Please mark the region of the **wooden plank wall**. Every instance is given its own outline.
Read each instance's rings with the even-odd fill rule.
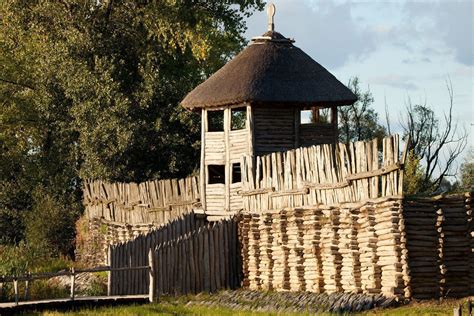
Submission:
[[[413,297],[421,299],[428,298],[462,297],[474,295],[474,227],[472,209],[473,204],[471,192],[466,194],[432,198],[405,198],[403,205],[403,215],[405,223],[407,258],[409,269],[411,292]]]
[[[335,137],[335,130],[334,125],[330,124],[318,123],[320,124],[304,124],[300,125],[299,130],[299,146],[305,147],[314,145],[334,143]]]
[[[157,180],[140,183],[121,183],[119,182],[111,183],[103,181],[85,181],[83,190],[84,194],[85,215],[90,219],[97,217],[102,217],[106,220],[130,224],[152,223],[156,226],[168,222],[169,220],[191,211],[194,204],[199,203],[200,199],[199,181],[199,177],[190,177],[183,179]]]
[[[153,249],[156,293],[160,295],[167,294],[183,294],[205,292],[215,292],[220,289],[228,288],[234,289],[240,286],[241,273],[236,221],[232,219],[207,224],[194,222],[190,216],[186,216],[171,222],[167,225],[144,236],[140,236],[133,240],[110,248],[111,260],[111,266],[115,268],[126,267],[136,267],[148,264],[148,250]],[[134,270],[136,271],[113,271],[111,278],[112,282],[111,287],[112,295],[122,295],[147,294],[149,289],[148,271]]]
[[[273,107],[271,108],[254,106],[256,107],[252,107],[254,123],[253,121],[254,131],[254,155],[260,155],[287,150],[291,149],[295,147],[295,128],[294,109],[286,107]]]
[[[288,207],[310,206],[320,204],[328,205],[346,202],[358,202],[379,197],[392,196],[398,196],[402,194],[402,180],[403,174],[399,157],[399,138],[397,134],[383,139],[382,152],[379,151],[377,140],[333,145],[328,144],[301,148],[284,152],[275,152],[265,156],[249,157],[242,157],[242,192],[244,210],[257,212]]]
[[[351,292],[374,294],[383,294],[387,296],[405,295],[407,270],[402,261],[403,245],[399,242],[402,222],[401,215],[401,198],[380,198],[364,203],[347,203],[336,206],[317,206],[301,208],[291,208],[260,213],[246,212],[239,214],[239,233],[241,245],[244,278],[242,285],[254,290],[305,291],[320,293]]]
[[[161,295],[177,295],[196,294],[201,292],[214,293],[222,289],[235,289],[239,287],[241,274],[240,268],[240,261],[238,249],[236,221],[232,220],[224,220],[201,227],[196,231],[183,235],[176,240],[169,241],[161,244],[156,248],[154,260],[156,264],[156,294]]]

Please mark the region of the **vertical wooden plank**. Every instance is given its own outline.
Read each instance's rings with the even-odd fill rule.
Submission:
[[[224,228],[227,222],[227,220],[223,221],[221,221],[218,227],[218,233],[217,231],[218,239],[217,237],[218,247],[218,257],[220,276],[220,282],[221,288],[225,288],[226,287],[225,276],[225,253],[224,246],[225,248],[224,241]]]
[[[334,140],[334,144],[337,144],[339,141],[338,136],[339,132],[338,125],[338,111],[337,106],[332,106],[331,109],[331,123],[333,126]]]
[[[107,296],[111,296],[112,294],[112,273],[109,269],[109,271],[107,271]],[[107,259],[107,265],[109,268],[113,266],[112,257],[112,246],[110,245],[108,246]]]
[[[300,128],[301,118],[300,109],[296,107],[294,107],[294,148],[298,148],[300,143]]]
[[[247,121],[247,125],[246,125],[248,137],[247,139],[248,143],[248,154],[253,160],[253,158],[255,154],[255,148],[254,127],[254,121],[253,112],[252,108],[250,104],[246,104]]]
[[[204,267],[204,291],[209,292],[211,291],[210,274],[209,243],[209,235],[208,226],[206,226],[203,231],[203,237],[204,237],[203,241]]]
[[[230,141],[229,136],[231,128],[231,109],[227,107],[224,111],[224,132],[225,154],[225,192],[224,190],[225,197],[225,201],[224,210],[229,213],[230,210],[230,196],[231,174],[230,149]]]
[[[149,296],[149,301],[153,303],[156,299],[156,295],[155,290],[156,290],[155,283],[155,263],[153,259],[153,251],[150,249],[148,253],[148,263],[149,267],[150,267],[148,272],[149,278],[149,292],[148,290]]]
[[[219,231],[222,221],[218,222],[217,221],[213,228],[213,232],[214,244],[213,243],[214,251],[213,249],[214,255],[214,268],[215,272],[214,273],[215,277],[216,289],[217,292],[221,287],[221,281],[220,260],[221,260],[219,246],[220,245],[219,238]]]

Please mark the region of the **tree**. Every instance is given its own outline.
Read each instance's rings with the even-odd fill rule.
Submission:
[[[424,175],[419,188],[419,192],[430,192],[438,190],[446,177],[455,176],[454,163],[459,155],[463,152],[467,143],[467,132],[459,127],[457,123],[453,119],[452,113],[454,102],[452,84],[448,82],[447,87],[449,98],[449,103],[448,112],[444,114],[443,125],[430,107],[425,104],[421,105],[420,104],[412,105],[410,101],[407,107],[405,116],[401,124],[404,131],[404,137],[410,137],[410,142],[408,148],[422,162],[424,169]]]
[[[199,117],[182,109],[178,104],[185,94],[217,69],[243,46],[244,16],[256,9],[262,9],[263,3],[259,0],[213,1],[72,1],[39,1],[5,0],[0,7],[0,167],[0,229],[14,217],[17,224],[7,233],[2,228],[0,237],[13,243],[15,236],[22,238],[27,213],[39,208],[34,194],[39,187],[52,205],[63,205],[69,214],[79,214],[81,207],[81,181],[85,178],[97,178],[114,181],[141,181],[152,178],[181,177],[189,174],[198,163],[199,133]]]
[[[460,169],[461,177],[461,189],[467,191],[473,191],[474,189],[474,148],[471,147],[468,154],[465,158],[464,162],[462,164]]]
[[[338,108],[339,114],[339,140],[346,143],[356,141],[366,140],[376,138],[380,139],[386,136],[386,129],[377,121],[379,120],[378,115],[372,107],[374,99],[369,89],[364,92],[361,91],[360,87],[359,78],[355,77],[349,81],[348,86],[358,99],[353,105],[341,107]]]
[[[413,151],[410,151],[407,156],[404,167],[403,189],[405,194],[413,195],[418,193],[421,186],[422,186],[424,177],[424,171],[419,158],[415,155]]]

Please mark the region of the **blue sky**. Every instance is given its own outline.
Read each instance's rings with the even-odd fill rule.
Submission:
[[[381,119],[385,118],[385,99],[388,106],[393,127],[399,132],[397,126],[408,99],[415,103],[427,103],[441,118],[450,103],[446,83],[447,79],[451,80],[454,92],[454,114],[460,124],[465,126],[470,134],[470,144],[474,144],[474,52],[474,0],[389,1],[305,0],[275,0],[276,9],[275,22],[275,30],[287,37],[295,38],[295,44],[330,71],[341,81],[346,84],[351,77],[358,76],[364,89],[369,87],[375,99],[374,105]],[[265,33],[267,25],[266,11],[256,13],[247,20],[248,29],[245,35],[247,39]]]

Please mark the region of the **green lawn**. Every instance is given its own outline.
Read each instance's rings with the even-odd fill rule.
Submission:
[[[188,298],[164,298],[160,303],[137,305],[119,306],[109,307],[87,308],[74,311],[63,312],[51,311],[32,313],[28,313],[31,315],[42,315],[46,316],[61,315],[184,315],[182,314],[193,315],[282,315],[283,313],[269,312],[254,312],[246,310],[236,310],[219,307],[208,307],[192,304],[188,304]],[[464,303],[463,315],[467,315],[466,299],[456,300],[451,299],[441,303],[434,301],[414,302],[408,305],[400,307],[381,310],[372,310],[368,312],[360,313],[358,315],[419,315],[453,315],[453,308],[458,305]],[[301,313],[284,313],[286,315],[301,315]],[[331,315],[328,313],[319,313],[316,315]]]

